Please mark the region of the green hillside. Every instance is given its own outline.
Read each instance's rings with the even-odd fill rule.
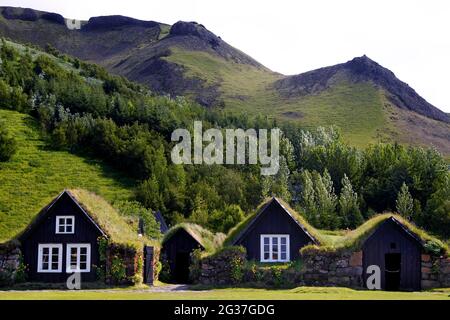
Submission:
[[[173,46],[170,50],[170,54],[162,59],[183,67],[184,78],[193,80],[200,79],[204,80],[203,86],[206,91],[213,87],[217,87],[225,108],[231,112],[257,114],[266,115],[277,120],[295,122],[308,129],[333,125],[339,127],[346,141],[358,147],[365,147],[369,144],[381,141],[397,141],[405,144],[428,146],[433,145],[445,154],[450,154],[449,134],[450,124],[428,118],[408,110],[400,109],[389,101],[387,92],[370,81],[350,81],[350,76],[344,73],[334,77],[333,82],[328,88],[319,92],[298,97],[284,97],[275,89],[273,84],[284,76],[259,67],[237,63],[231,60],[226,60],[210,51],[195,51]],[[194,98],[197,89],[187,91],[187,95]]]
[[[8,8],[8,13],[18,19],[4,19],[0,13],[0,35],[22,43],[32,43],[44,49],[48,43],[60,51],[86,61],[97,63],[111,72],[145,85],[158,94],[174,96],[186,96],[208,108],[222,108],[231,112],[252,115],[263,115],[283,121],[293,122],[307,128],[332,125],[340,128],[346,141],[357,147],[363,147],[379,141],[394,141],[406,144],[435,147],[446,156],[450,155],[450,121],[447,115],[429,103],[387,69],[365,56],[355,58],[347,62],[291,76],[279,74],[270,70],[238,49],[233,47],[199,23],[180,21],[172,25],[127,18],[126,23],[115,16],[99,17],[83,23],[83,29],[78,31],[69,30],[58,19],[51,19],[44,12],[34,11],[36,19],[32,21],[22,17],[23,8]]]
[[[0,242],[7,240],[22,230],[30,221],[35,214],[53,198],[65,188],[84,188],[99,194],[111,202],[118,200],[126,200],[132,196],[133,181],[125,178],[100,161],[77,156],[64,151],[54,151],[48,148],[41,135],[38,125],[32,117],[14,111],[0,110],[0,121],[4,122],[7,128],[16,139],[18,143],[18,150],[11,160],[0,164]]]

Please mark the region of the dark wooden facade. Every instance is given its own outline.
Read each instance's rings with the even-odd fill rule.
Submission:
[[[189,233],[183,228],[179,228],[168,240],[163,243],[162,250],[162,255],[164,259],[166,259],[170,267],[171,277],[172,281],[179,283],[185,283],[189,282],[189,267],[191,262],[190,255],[194,249],[204,249],[202,245]]]
[[[67,244],[90,244],[90,272],[81,272],[81,281],[95,281],[97,277],[95,267],[99,262],[98,244],[97,238],[105,234],[79,205],[75,199],[67,192],[63,192],[58,198],[42,211],[36,219],[20,238],[24,258],[24,262],[28,270],[28,280],[39,282],[66,282],[69,275],[66,271],[66,266]],[[62,271],[56,273],[38,272],[38,248],[39,244],[55,244],[62,245]],[[75,220],[74,234],[56,234],[56,216],[74,216]]]
[[[390,218],[384,221],[364,243],[363,248],[363,267],[366,272],[368,266],[372,265],[376,265],[380,267],[381,275],[381,289],[386,290],[421,290],[421,258],[422,246],[420,240],[394,218]],[[364,271],[364,284],[368,276]]]
[[[306,231],[274,197],[255,217],[249,224],[233,242],[234,245],[241,245],[247,249],[247,260],[261,261],[261,235],[268,235],[272,234],[279,235],[289,235],[290,261],[297,260],[300,256],[299,250],[303,247],[311,243],[317,243]]]

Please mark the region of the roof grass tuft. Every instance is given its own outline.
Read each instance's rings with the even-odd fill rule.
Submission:
[[[423,246],[428,247],[426,246],[432,243],[440,249],[440,254],[444,254],[448,253],[448,248],[447,244],[436,238],[430,235],[423,230],[419,228],[409,221],[397,214],[391,213],[383,213],[375,216],[368,220],[357,228],[349,232],[344,236],[343,236],[337,241],[320,246],[307,246],[301,249],[302,253],[310,251],[315,251],[328,252],[349,250],[350,251],[360,250],[365,242],[382,223],[389,219],[393,218],[405,228],[409,232],[421,242]]]
[[[129,224],[127,224],[125,218],[119,214],[117,210],[112,207],[105,199],[93,193],[83,189],[71,189],[66,190],[79,204],[98,225],[105,232],[112,242],[126,244],[139,244],[139,243],[159,246],[156,241],[148,239],[144,236],[139,236],[137,231],[133,230]]]
[[[224,241],[225,237],[224,233],[217,233],[215,234],[208,230],[197,224],[187,222],[183,222],[176,225],[171,228],[164,236],[162,243],[163,244],[171,238],[178,230],[183,229],[202,245],[208,253],[212,253],[221,247]]]
[[[307,232],[320,244],[325,245],[330,243],[327,237],[324,237],[318,230],[308,223],[304,217],[296,211],[290,207],[288,203],[278,198],[272,197],[266,199],[263,203],[259,205],[255,211],[249,215],[242,221],[236,226],[230,230],[225,240],[224,245],[229,246],[233,245],[234,242],[241,234],[251,222],[257,216],[273,201],[277,201]]]

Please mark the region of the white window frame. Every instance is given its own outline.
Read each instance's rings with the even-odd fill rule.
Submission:
[[[261,234],[260,237],[260,262],[290,262],[290,235],[288,234]],[[269,238],[269,259],[265,259],[264,256],[264,240],[265,238]],[[273,259],[273,239],[277,237],[278,245],[277,243],[278,249],[278,254],[279,258],[277,259]],[[282,238],[286,239],[286,259],[281,259],[281,240]]]
[[[50,244],[38,244],[38,263],[37,272],[40,273],[60,273],[62,272],[63,256],[63,245],[61,244],[56,244],[52,243]],[[49,269],[43,269],[43,249],[48,247],[49,251],[49,259],[48,263]],[[53,254],[52,252],[54,248],[58,249],[58,269],[55,270],[51,269],[52,264],[53,260]]]
[[[91,270],[91,244],[87,243],[80,244],[76,244],[72,243],[73,244],[67,244],[66,249],[66,273],[80,272],[81,273],[90,272]],[[87,253],[86,262],[86,269],[80,269],[80,249],[82,248],[86,248],[86,255]],[[71,249],[76,247],[77,251],[77,264],[76,268],[72,268],[70,261],[71,255]]]
[[[75,216],[56,216],[56,234],[74,234],[75,232]],[[71,232],[67,232],[66,229],[68,225],[67,223],[62,224],[60,223],[60,219],[71,219],[72,221],[72,225],[71,223],[72,229],[72,231]],[[59,227],[62,226],[64,226],[64,231],[59,231]]]

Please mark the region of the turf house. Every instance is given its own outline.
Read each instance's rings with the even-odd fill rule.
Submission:
[[[103,281],[113,284],[138,283],[145,277],[146,283],[152,283],[154,266],[159,249],[156,242],[140,235],[119,214],[115,209],[99,196],[84,190],[64,190],[35,216],[34,220],[16,237],[0,247],[0,260],[15,261],[12,257],[16,257],[12,278],[20,272],[26,281],[39,282],[65,283],[68,277],[75,272],[80,273],[82,282]]]
[[[313,236],[315,232],[311,226],[297,213],[281,200],[274,197],[264,203],[256,213],[250,216],[240,225],[234,230],[227,241],[232,245],[242,246],[246,249],[247,255],[247,259],[254,260],[264,263],[277,262],[289,262],[299,258],[299,250],[303,247],[309,244],[319,244],[318,240]]]
[[[168,273],[165,280],[177,283],[185,283],[190,281],[190,274],[191,256],[194,250],[196,249],[207,252],[212,252],[221,246],[224,236],[223,234],[214,234],[200,226],[196,224],[188,223],[181,223],[174,226],[166,233],[162,242],[161,257],[163,264],[163,269]]]

